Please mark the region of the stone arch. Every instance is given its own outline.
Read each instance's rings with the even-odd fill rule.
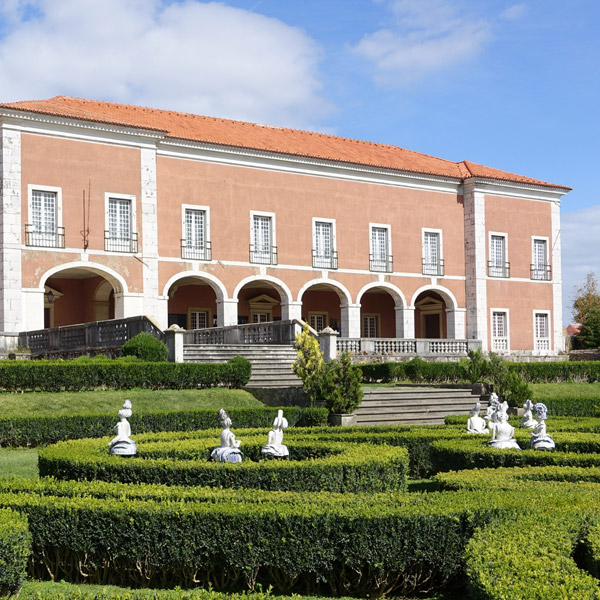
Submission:
[[[163,289],[163,297],[168,297],[170,288],[178,281],[185,278],[196,278],[205,281],[215,292],[218,301],[226,300],[228,297],[227,291],[223,283],[218,278],[211,274],[197,271],[191,271],[187,270],[173,275],[166,283]]]
[[[114,318],[114,289],[110,281],[105,279],[98,283],[95,290],[93,300],[94,316],[94,320],[99,321],[106,320]]]
[[[357,303],[360,303],[364,294],[370,290],[377,288],[385,289],[393,297],[397,308],[403,308],[407,306],[406,298],[401,290],[395,285],[385,282],[371,282],[362,287],[357,296]]]
[[[298,294],[298,303],[303,319],[316,329],[320,330],[328,326],[339,332],[343,337],[348,337],[350,332],[350,316],[352,312],[356,313],[357,308],[352,304],[351,296],[346,287],[334,280],[323,278],[319,278],[308,281],[303,285]]]
[[[339,297],[342,304],[351,305],[352,303],[351,295],[347,288],[340,283],[334,280],[325,278],[319,278],[308,281],[299,290],[297,298],[298,302],[302,302],[302,296],[309,288],[321,285],[326,285],[332,287]]]
[[[412,297],[411,302],[411,306],[414,306],[417,298],[424,292],[431,291],[436,293],[440,295],[444,300],[447,306],[447,310],[454,310],[459,307],[456,298],[452,292],[446,288],[440,286],[430,285],[426,285],[416,290]]]
[[[362,287],[357,296],[357,302],[360,306],[361,330],[361,337],[378,337],[389,338],[394,337],[399,338],[410,337],[414,336],[414,327],[412,323],[412,314],[408,313],[406,299],[402,291],[396,286],[387,282],[371,282]],[[377,293],[382,291],[386,294]]]
[[[242,288],[248,284],[263,281],[271,284],[278,292],[281,298],[282,304],[292,302],[292,295],[288,286],[281,280],[268,275],[253,275],[245,278],[238,283],[231,298],[237,299]]]
[[[426,337],[455,339],[464,337],[464,310],[459,309],[457,301],[453,293],[443,286],[427,285],[416,290],[412,298],[412,307],[415,311],[415,337]]]
[[[63,271],[80,269],[92,272],[102,277],[110,282],[114,290],[115,294],[128,294],[128,287],[126,281],[119,273],[110,268],[100,264],[86,261],[75,261],[70,263],[65,263],[50,269],[42,275],[38,288],[43,291],[48,279]]]
[[[238,283],[234,291],[233,298],[237,303],[238,317],[238,323],[262,322],[266,320],[287,320],[296,317],[293,308],[292,295],[288,286],[280,279],[267,275],[254,275],[245,278]],[[279,296],[279,301],[272,297],[269,292],[272,288]]]

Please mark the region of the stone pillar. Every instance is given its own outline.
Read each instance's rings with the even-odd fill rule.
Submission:
[[[462,308],[458,308],[454,309],[446,309],[447,335],[447,339],[465,339],[466,334],[465,329],[465,321],[466,309]]]
[[[180,328],[176,325],[173,325],[165,331],[165,342],[168,348],[168,361],[170,362],[183,363],[183,350],[184,334],[185,330]]]
[[[27,331],[42,329],[44,328],[44,306],[45,304],[44,291],[36,288],[28,288],[22,290],[23,322],[22,330]]]
[[[217,325],[218,327],[237,325],[238,321],[238,299],[217,299]]]
[[[467,326],[466,337],[470,339],[480,339],[482,343],[482,349],[485,353],[488,349],[487,305],[486,250],[487,246],[485,226],[485,197],[483,192],[476,190],[474,182],[466,181],[463,187],[464,201],[465,256],[466,278],[466,296]]]
[[[282,320],[302,319],[302,302],[292,302],[281,302],[281,310]]]
[[[21,209],[21,133],[2,127],[0,131],[0,331],[14,332],[23,330],[21,246],[21,230],[22,226]]]
[[[119,292],[114,294],[115,310],[115,318],[118,319],[134,316],[144,315],[144,298],[143,294],[126,294]]]
[[[341,304],[341,325],[342,337],[355,338],[361,338],[361,323],[360,312],[361,304]]]
[[[561,253],[560,203],[560,201],[554,201],[551,205],[551,219],[552,237],[550,241],[552,252],[552,283],[553,299],[552,322],[554,345],[554,354],[564,350],[564,339],[562,325],[562,276]]]
[[[322,354],[323,352],[323,357],[326,362],[336,358],[337,354],[336,343],[337,336],[339,335],[336,331],[329,327],[327,327],[320,332],[319,333],[319,343]]]
[[[395,307],[396,325],[396,337],[402,339],[414,339],[415,335],[415,325],[414,321],[415,311],[415,306],[407,306],[403,307]]]

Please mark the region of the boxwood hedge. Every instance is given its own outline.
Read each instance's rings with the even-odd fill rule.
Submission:
[[[0,510],[0,597],[4,597],[18,592],[22,585],[25,577],[27,563],[30,552],[31,538],[29,532],[26,517],[10,510]]]

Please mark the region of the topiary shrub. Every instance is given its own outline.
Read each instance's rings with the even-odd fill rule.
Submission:
[[[148,333],[142,332],[124,343],[122,347],[122,356],[135,356],[147,362],[159,362],[167,360],[168,353],[168,349],[165,344]]]
[[[240,388],[247,384],[251,376],[251,364],[249,360],[242,356],[238,355],[229,360],[227,364],[228,368],[227,373],[224,379],[226,384],[229,388]]]
[[[25,579],[27,563],[30,551],[31,537],[28,529],[26,517],[10,510],[0,510],[0,597],[5,597],[18,592]]]
[[[331,413],[340,414],[351,414],[361,403],[363,396],[361,385],[362,373],[359,367],[353,366],[348,353],[343,353],[341,359],[325,363],[321,371],[321,396]]]

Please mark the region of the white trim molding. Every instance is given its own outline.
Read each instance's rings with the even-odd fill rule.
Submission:
[[[532,354],[537,355],[549,355],[554,354],[552,344],[552,330],[551,311],[542,309],[532,309]],[[543,315],[546,317],[545,321],[546,321],[545,325],[547,332],[547,337],[537,337],[536,319],[537,315]]]

